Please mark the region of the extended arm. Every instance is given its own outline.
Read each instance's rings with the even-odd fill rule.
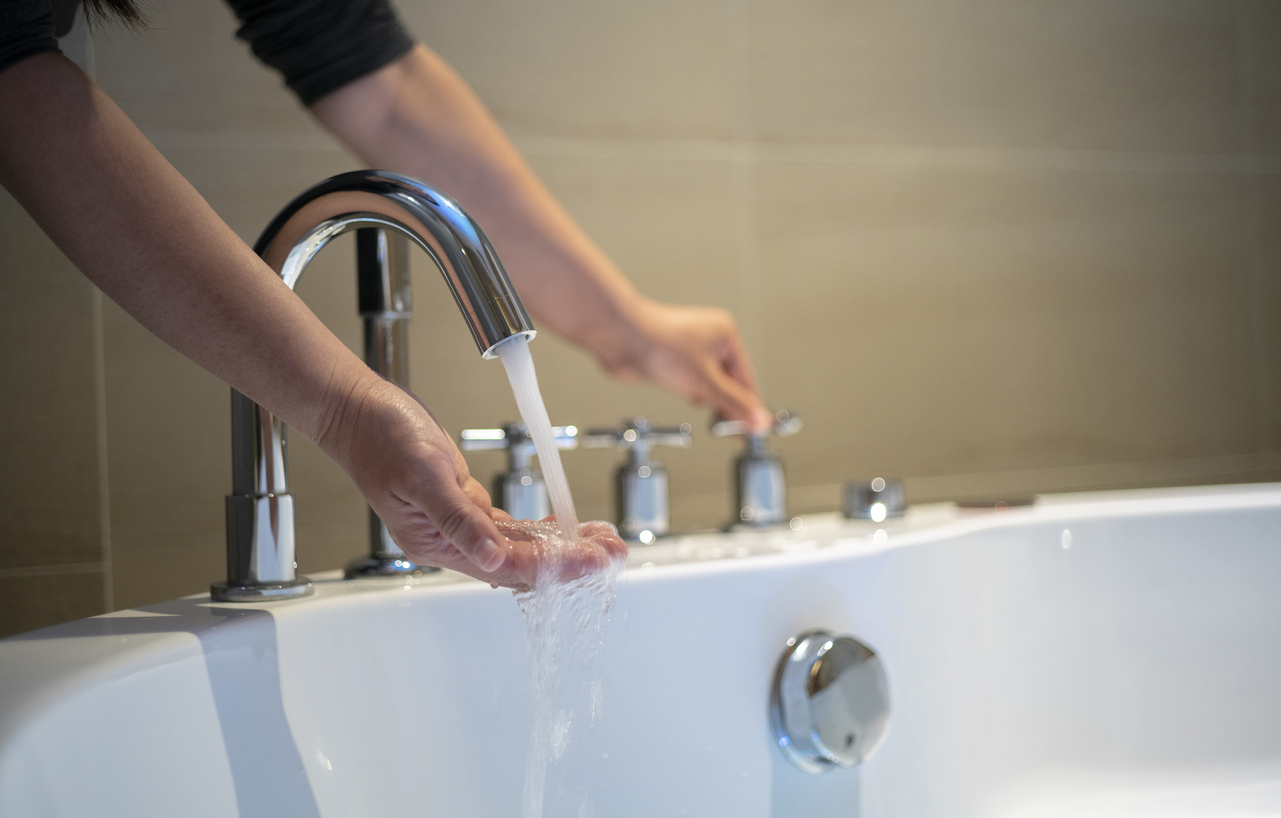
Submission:
[[[695,402],[709,405],[729,417],[759,422],[764,417],[749,359],[732,317],[725,310],[667,305],[644,298],[576,224],[542,185],[465,82],[439,57],[420,44],[399,60],[316,101],[311,111],[371,166],[401,172],[431,183],[458,199],[479,222],[495,244],[525,302],[536,318],[570,341],[594,353],[608,370],[623,377],[647,377]]]
[[[381,379],[349,351],[233,232],[87,76],[60,54],[39,54],[0,71],[0,183],[11,192],[70,259],[111,298],[167,343],[280,416],[343,465],[410,556],[508,584],[527,583],[533,556],[528,543],[508,543],[494,524],[488,496],[470,475],[451,440],[413,397]]]

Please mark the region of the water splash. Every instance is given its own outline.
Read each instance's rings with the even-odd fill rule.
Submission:
[[[554,707],[563,654],[578,659],[581,671],[593,676],[585,702],[577,702],[579,711],[586,710],[593,721],[601,710],[602,686],[595,664],[615,595],[616,580],[625,562],[626,549],[612,524],[593,521],[580,526],[538,383],[527,339],[518,335],[500,344],[495,351],[504,365],[520,412],[536,448],[556,522],[523,521],[503,525],[506,535],[531,540],[537,557],[538,572],[534,587],[514,594],[526,624],[535,706],[535,718],[527,762],[524,792],[524,818],[542,818],[549,763],[561,760],[572,741],[575,724],[575,706],[556,711]]]
[[[616,581],[625,563],[625,553],[604,546],[617,540],[616,528],[605,522],[582,523],[574,540],[566,540],[555,523],[522,521],[518,524],[504,524],[505,533],[531,538],[539,558],[538,579],[533,589],[515,591],[515,597],[525,621],[535,705],[534,726],[528,753],[524,791],[524,818],[542,817],[549,764],[562,758],[572,740],[576,713],[586,711],[592,721],[600,713],[603,684],[596,663],[616,593]],[[558,683],[565,681],[560,662],[565,655],[577,661],[577,671],[590,676],[586,696],[571,697],[572,705],[558,711],[555,706]]]

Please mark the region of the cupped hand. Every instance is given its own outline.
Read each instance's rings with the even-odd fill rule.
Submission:
[[[599,355],[602,363],[610,373],[625,379],[646,378],[698,405],[707,406],[726,418],[745,421],[756,429],[767,428],[772,419],[759,398],[753,367],[733,316],[722,308],[674,305],[643,299],[635,307],[628,340]]]
[[[498,523],[499,527],[511,542],[530,545],[537,558],[537,583],[570,581],[605,570],[614,564],[620,564],[628,555],[628,548],[612,524],[600,521],[592,521],[579,524],[576,539],[566,542],[553,514],[542,521],[523,520]]]
[[[581,524],[577,541],[550,545],[550,537],[560,538],[558,526],[552,521],[515,521],[505,512],[492,506],[488,492],[470,475],[466,462],[454,442],[413,394],[378,378],[350,395],[319,437],[318,444],[347,471],[406,555],[417,564],[449,568],[494,584],[527,589],[548,578],[570,579],[601,569],[626,556],[627,548],[609,523]]]
[[[453,569],[490,582],[514,587],[529,585],[537,575],[537,557],[531,543],[507,540],[495,521],[511,520],[504,512],[493,508],[487,492],[471,475],[457,446],[416,397],[391,383],[377,379],[347,397],[316,442],[346,470],[389,531],[396,544],[416,563]]]

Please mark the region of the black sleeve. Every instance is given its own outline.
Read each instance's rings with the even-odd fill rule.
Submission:
[[[407,53],[414,43],[399,21],[387,0],[226,0],[241,21],[237,36],[250,43],[253,53],[265,63],[281,72],[287,85],[307,105],[349,83],[388,65]]]
[[[53,35],[54,23],[53,14],[49,0],[0,0],[0,72],[22,60],[36,54],[49,52],[58,53],[59,49]]]

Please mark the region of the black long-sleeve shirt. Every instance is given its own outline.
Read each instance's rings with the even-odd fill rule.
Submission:
[[[236,35],[248,42],[257,58],[281,73],[287,85],[308,105],[322,97],[397,60],[411,49],[414,44],[387,0],[226,0],[242,23]],[[69,31],[79,0],[0,0],[0,72],[32,55],[59,51],[55,38]]]

